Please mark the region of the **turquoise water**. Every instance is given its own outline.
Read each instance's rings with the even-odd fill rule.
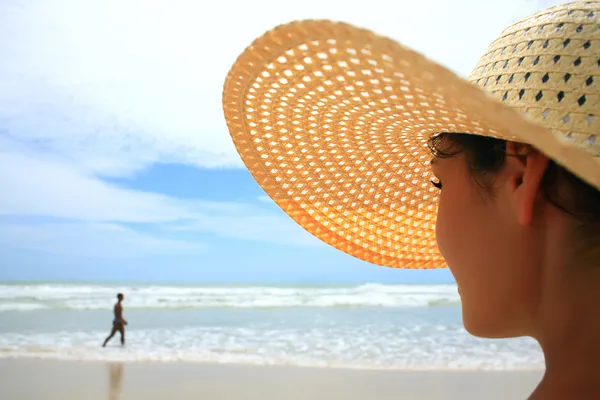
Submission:
[[[205,362],[363,368],[425,369],[433,368],[502,369],[541,368],[543,364],[538,345],[530,339],[484,340],[473,338],[462,327],[460,304],[455,285],[385,285],[377,284],[355,285],[232,285],[41,283],[0,284],[0,357],[34,357],[87,360],[154,361],[185,361]],[[112,308],[117,291],[125,293],[124,316],[129,321],[126,348],[121,348],[116,337],[106,349],[99,346],[111,328]]]

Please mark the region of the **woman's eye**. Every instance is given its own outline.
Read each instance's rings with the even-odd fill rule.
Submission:
[[[431,180],[432,185],[438,189],[442,189],[442,182],[438,180],[438,181]]]

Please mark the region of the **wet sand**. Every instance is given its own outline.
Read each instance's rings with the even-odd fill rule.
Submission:
[[[166,399],[188,400],[204,399],[227,400],[234,399],[295,400],[301,399],[322,400],[342,399],[346,400],[371,399],[377,400],[398,399],[407,400],[418,399],[473,400],[526,399],[541,378],[543,371],[378,371],[264,366],[221,365],[194,363],[116,363],[63,361],[28,359],[2,359],[0,363],[0,399],[13,400],[83,400],[143,400]]]

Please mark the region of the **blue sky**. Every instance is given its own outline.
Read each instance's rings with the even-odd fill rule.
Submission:
[[[257,36],[276,25],[302,18],[331,18],[359,25],[396,39],[465,76],[488,45],[505,26],[526,15],[561,1],[507,0],[503,5],[475,0],[406,2],[371,0],[365,9],[365,2],[307,0],[285,9],[275,1],[219,1],[206,10],[199,1],[85,0],[5,0],[0,6],[0,279],[30,279],[167,280],[187,281],[416,282],[453,281],[448,270],[426,271],[393,270],[364,263],[327,246],[301,229],[269,200],[243,167],[230,139],[221,110],[221,90],[226,73],[238,54]]]

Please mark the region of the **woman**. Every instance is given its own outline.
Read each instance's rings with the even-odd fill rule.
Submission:
[[[435,158],[431,168],[439,180],[433,183],[441,190],[437,222],[437,242],[456,279],[461,294],[464,327],[475,336],[491,338],[530,336],[538,340],[544,353],[547,367],[545,378],[532,398],[600,398],[598,358],[600,354],[600,313],[600,191],[584,182],[531,146],[473,135],[443,134],[431,142]]]
[[[225,83],[223,103],[229,130],[242,159],[259,184],[280,207],[309,232],[342,251],[375,264],[403,268],[449,267],[456,279],[462,301],[464,326],[472,335],[489,338],[534,337],[540,344],[546,360],[546,373],[531,399],[600,398],[600,219],[600,1],[576,1],[539,12],[507,28],[490,46],[466,81],[394,41],[349,25],[327,21],[299,21],[278,27],[259,38],[238,58]]]

